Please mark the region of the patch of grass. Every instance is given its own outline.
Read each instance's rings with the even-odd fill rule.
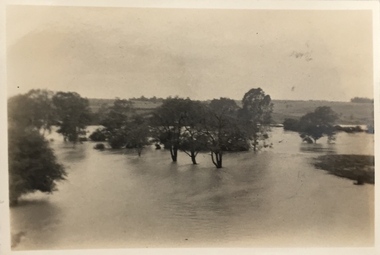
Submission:
[[[325,170],[335,175],[357,181],[356,185],[366,183],[374,184],[374,156],[362,155],[347,155],[341,154],[339,155],[333,154],[329,155],[318,156],[313,163],[316,168]]]

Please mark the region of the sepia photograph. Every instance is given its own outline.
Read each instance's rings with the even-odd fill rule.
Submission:
[[[352,5],[325,1],[316,7],[278,4],[273,6],[227,5],[120,5],[9,4],[5,6],[5,59],[6,93],[4,100],[7,108],[6,129],[8,162],[3,168],[7,194],[1,204],[8,209],[9,223],[8,244],[2,240],[1,247],[12,252],[43,251],[48,252],[95,249],[226,248],[375,248],[375,115],[378,97],[378,57],[378,2],[369,1]]]

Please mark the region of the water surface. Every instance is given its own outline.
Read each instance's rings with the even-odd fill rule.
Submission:
[[[223,161],[224,168],[216,170],[207,152],[197,156],[198,165],[192,165],[189,157],[181,152],[177,163],[171,163],[169,152],[147,148],[140,159],[134,150],[117,150],[95,151],[93,142],[85,142],[74,147],[55,134],[50,136],[55,140],[51,143],[60,162],[67,166],[68,178],[57,186],[59,190],[51,195],[36,193],[23,197],[19,206],[11,208],[11,226],[15,250],[34,249],[60,249],[95,248],[229,246],[257,247],[312,246],[372,246],[374,239],[374,185],[356,186],[352,181],[334,176],[313,167],[311,160],[316,156],[329,153],[373,155],[373,135],[363,133],[353,134],[339,133],[335,144],[328,144],[326,139],[319,140],[317,144],[302,144],[298,134],[291,132],[285,132],[280,128],[273,128],[271,140],[273,148],[256,153],[250,152],[226,154]]]

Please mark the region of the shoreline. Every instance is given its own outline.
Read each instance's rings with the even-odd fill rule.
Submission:
[[[353,180],[358,181],[354,184],[361,185],[365,183],[370,184],[374,184],[375,182],[374,156],[370,155],[341,154],[332,154],[328,155],[324,155],[314,158],[313,165],[318,169],[324,170],[336,176]]]

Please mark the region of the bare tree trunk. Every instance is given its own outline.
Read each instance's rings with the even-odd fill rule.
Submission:
[[[211,158],[214,165],[217,166],[217,165],[214,159],[214,152],[211,151]]]
[[[191,159],[193,164],[197,164],[196,159],[196,155],[194,151],[191,151]]]
[[[222,168],[222,154],[220,151],[217,155],[217,168]]]
[[[175,146],[171,146],[170,149],[171,157],[173,162],[177,162],[177,158],[178,148]]]
[[[211,152],[211,156],[213,164],[217,167],[215,168],[222,168],[222,153],[220,152]],[[215,160],[214,157],[214,153],[215,155]]]
[[[141,147],[137,148],[137,152],[139,157],[141,156],[142,150],[143,148],[142,147],[140,148]]]

